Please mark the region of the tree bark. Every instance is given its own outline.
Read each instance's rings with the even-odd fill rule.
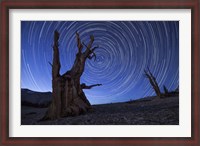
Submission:
[[[67,116],[74,116],[79,115],[86,112],[90,109],[91,109],[91,105],[84,93],[82,87],[80,83],[80,78],[82,74],[84,71],[85,66],[85,62],[87,58],[91,59],[97,55],[93,52],[97,47],[97,46],[93,48],[92,47],[94,40],[94,36],[90,36],[90,41],[88,45],[83,44],[78,33],[76,33],[78,52],[76,55],[76,60],[75,58],[74,64],[71,69],[62,75],[60,75],[60,67],[59,48],[58,39],[59,41],[59,35],[58,31],[54,31],[54,43],[53,48],[54,54],[53,53],[52,75],[52,91],[53,97],[52,102],[48,108],[48,109],[43,119],[44,120],[50,119],[51,120]],[[86,46],[86,51],[82,53],[83,46]],[[91,87],[86,89],[90,89],[95,86],[92,86]]]

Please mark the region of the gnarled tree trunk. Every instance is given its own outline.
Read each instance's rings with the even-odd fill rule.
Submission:
[[[83,91],[83,89],[89,89],[95,86],[98,86],[102,84],[90,85],[92,86],[87,86],[84,84],[80,84],[80,78],[84,70],[86,58],[91,59],[96,56],[94,52],[97,47],[98,49],[98,46],[94,47],[92,47],[92,45],[94,41],[94,36],[90,35],[90,41],[88,45],[83,44],[81,41],[78,33],[76,33],[78,52],[76,55],[76,58],[74,64],[71,69],[62,75],[59,74],[60,70],[61,64],[60,66],[59,50],[59,46],[58,42],[59,38],[59,34],[56,30],[54,33],[54,43],[53,47],[54,55],[53,53],[52,75],[52,89],[53,97],[52,102],[48,108],[48,109],[43,119],[43,120],[52,119],[56,119],[61,117],[70,116],[74,116],[79,115],[86,112],[91,108],[91,104],[90,103],[87,99]],[[86,51],[82,53],[82,50],[84,46],[86,47]]]

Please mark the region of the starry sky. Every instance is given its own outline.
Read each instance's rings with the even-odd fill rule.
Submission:
[[[53,51],[52,47],[53,43],[53,36],[55,29],[60,33],[59,46],[61,66],[60,74],[64,73],[71,68],[74,62],[77,51],[78,51],[75,32],[78,31],[82,40],[87,44],[89,41],[89,37],[91,34],[95,37],[94,46],[98,44],[99,48],[95,50],[97,56],[96,61],[92,60],[87,60],[84,72],[81,78],[81,83],[86,83],[87,85],[96,84],[104,84],[101,86],[92,88],[92,89],[84,91],[91,104],[96,104],[120,102],[132,100],[148,96],[156,95],[148,80],[144,75],[144,69],[150,68],[163,92],[163,84],[170,90],[173,90],[178,87],[179,83],[179,21],[21,21],[21,88],[27,88],[34,91],[46,92],[47,91],[52,91],[52,83],[51,66],[48,62],[52,62],[53,56]]]

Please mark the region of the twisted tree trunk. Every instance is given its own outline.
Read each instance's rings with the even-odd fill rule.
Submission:
[[[59,50],[59,46],[58,42],[59,38],[59,34],[56,30],[54,33],[54,43],[53,47],[54,55],[53,53],[52,75],[52,89],[53,97],[52,102],[48,108],[48,109],[43,119],[44,120],[51,119],[56,119],[61,117],[70,116],[74,116],[79,115],[86,112],[91,108],[91,104],[90,103],[87,99],[83,91],[83,88],[88,89],[93,88],[91,87],[102,85],[100,84],[99,84],[88,86],[81,84],[80,83],[80,78],[84,70],[85,64],[85,62],[87,58],[92,59],[94,56],[96,59],[96,55],[94,52],[97,47],[98,49],[98,46],[92,48],[92,45],[94,41],[94,36],[90,35],[90,41],[88,45],[86,45],[82,43],[78,33],[76,33],[78,52],[76,55],[76,58],[74,64],[71,69],[62,75],[59,73],[61,65],[60,66]],[[83,52],[82,51],[82,50],[85,45],[87,51]],[[88,87],[90,88],[85,88]]]

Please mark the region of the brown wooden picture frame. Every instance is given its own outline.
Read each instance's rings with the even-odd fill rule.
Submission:
[[[200,1],[198,0],[131,0],[112,0],[108,1],[104,0],[95,0],[97,1],[87,0],[82,1],[80,0],[48,0],[50,1],[42,0],[2,0],[1,3],[1,44],[0,50],[1,54],[0,61],[1,66],[0,73],[0,87],[1,107],[0,105],[1,113],[1,137],[1,145],[155,145],[163,145],[196,146],[200,145],[199,135],[200,129],[200,115],[199,98],[200,94],[199,85],[199,61],[200,63],[199,54],[200,45],[199,47],[200,35],[199,29],[200,25],[200,17],[199,13]],[[192,91],[191,95],[192,99],[192,120],[192,136],[188,138],[180,137],[175,137],[161,138],[157,137],[151,138],[146,138],[142,137],[138,138],[124,137],[125,138],[114,137],[110,138],[106,137],[94,137],[96,138],[85,137],[77,138],[79,137],[67,138],[63,138],[59,137],[55,138],[41,137],[34,138],[14,137],[9,137],[9,70],[9,10],[12,9],[75,9],[80,9],[192,9],[192,26],[191,30],[192,34],[192,78]]]

